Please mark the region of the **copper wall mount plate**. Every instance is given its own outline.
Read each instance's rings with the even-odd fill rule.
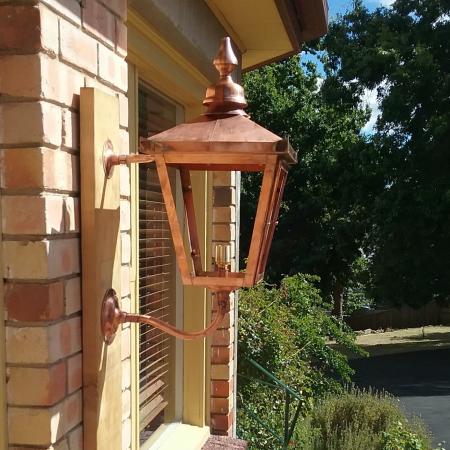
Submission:
[[[101,315],[101,331],[105,341],[108,345],[113,342],[118,328],[121,321],[121,313],[120,309],[117,294],[113,288],[107,290],[104,296],[102,304]]]

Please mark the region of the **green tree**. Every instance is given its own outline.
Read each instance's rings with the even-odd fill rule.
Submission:
[[[321,80],[314,65],[309,64],[304,71],[297,56],[250,72],[243,78],[252,119],[280,135],[288,136],[294,148],[299,150],[299,163],[290,170],[278,223],[274,238],[266,276],[271,282],[279,282],[283,275],[290,275],[300,272],[320,275],[322,291],[334,298],[334,314],[341,316],[344,290],[350,276],[352,263],[360,256],[360,249],[367,233],[366,206],[371,196],[373,182],[367,169],[370,153],[365,137],[360,134],[360,130],[369,117],[367,111],[359,107],[358,91],[335,84],[335,78]],[[254,219],[261,178],[258,174],[248,174],[243,177],[241,224],[244,259]]]
[[[382,188],[371,209],[371,229],[368,253],[372,255],[374,285],[378,299],[393,303],[406,302],[417,306],[433,299],[450,301],[450,52],[450,2],[446,0],[396,0],[391,8],[379,8],[371,13],[363,6],[361,1],[356,1],[352,10],[333,23],[325,40],[327,74],[337,85],[346,86],[361,93],[363,89],[377,89],[381,112],[375,132],[371,137],[375,167],[382,182]]]

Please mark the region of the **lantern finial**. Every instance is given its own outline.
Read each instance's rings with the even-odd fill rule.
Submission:
[[[228,115],[247,115],[243,110],[247,105],[244,94],[244,89],[232,80],[231,74],[238,65],[238,61],[232,48],[230,37],[226,37],[221,39],[219,50],[213,62],[220,75],[220,79],[216,84],[211,86],[207,89],[205,98],[202,104],[208,107],[206,114],[209,115],[213,114]]]

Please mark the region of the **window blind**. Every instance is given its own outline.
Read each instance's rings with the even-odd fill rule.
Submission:
[[[154,163],[139,165],[139,309],[141,314],[149,314],[159,319],[167,321],[173,316],[175,302],[174,293],[175,262],[171,236],[165,207]],[[171,337],[157,329],[145,324],[141,324],[139,334],[139,407],[140,437],[141,443],[145,442],[164,421],[164,414],[170,400],[170,384],[171,356],[174,346]],[[139,137],[148,137],[176,125],[176,106],[154,92],[140,85],[139,92]]]

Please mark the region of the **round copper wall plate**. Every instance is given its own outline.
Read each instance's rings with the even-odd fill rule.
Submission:
[[[101,317],[101,331],[105,341],[109,346],[114,340],[118,327],[120,323],[119,318],[119,305],[117,295],[113,288],[107,290],[104,296],[102,304]]]

